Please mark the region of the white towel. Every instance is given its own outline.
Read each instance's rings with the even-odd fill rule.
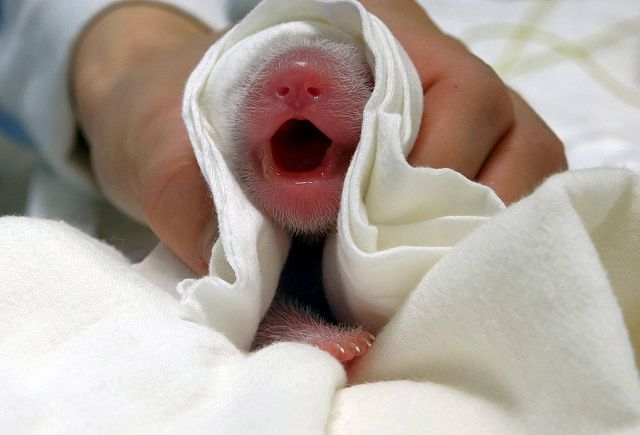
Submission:
[[[252,205],[228,169],[230,154],[221,122],[232,85],[252,61],[277,40],[316,35],[349,40],[358,45],[364,44],[374,72],[376,86],[364,110],[362,136],[345,181],[336,240],[332,237],[325,252],[327,284],[336,313],[374,329],[383,325],[425,273],[446,251],[492,214],[504,207],[491,189],[469,181],[454,171],[409,167],[405,158],[411,149],[419,128],[422,110],[422,89],[419,77],[405,52],[382,23],[353,1],[276,1],[262,3],[208,51],[185,86],[184,117],[199,164],[213,194],[219,218],[221,236],[213,251],[209,277],[180,284],[185,302],[194,309],[193,317],[223,331],[238,345],[246,349],[250,344],[259,321],[271,301],[289,244],[287,235]],[[230,319],[244,316],[238,330]],[[389,207],[389,198],[393,198],[393,207]]]
[[[449,170],[413,169],[403,159],[411,146],[420,116],[421,90],[410,62],[385,27],[353,1],[267,0],[209,51],[190,79],[185,96],[185,116],[197,156],[217,203],[222,237],[214,248],[210,277],[184,280],[178,285],[184,304],[174,297],[173,286],[189,273],[164,247],[135,267],[112,249],[63,224],[19,218],[0,218],[0,340],[0,403],[0,426],[18,431],[70,432],[359,433],[638,433],[640,429],[640,384],[631,342],[640,344],[640,177],[622,170],[596,170],[562,174],[551,178],[531,196],[506,209],[491,191]],[[305,32],[319,30],[363,40],[375,70],[376,88],[365,110],[362,139],[347,176],[337,232],[325,247],[325,272],[332,306],[343,319],[359,321],[381,330],[371,351],[359,360],[353,372],[353,385],[348,387],[341,366],[325,353],[305,344],[281,343],[251,354],[245,353],[262,313],[268,308],[289,244],[288,237],[251,206],[228,170],[214,120],[205,115],[217,91],[207,86],[220,78],[216,72],[236,48],[260,43],[266,35],[276,36],[285,29]]]

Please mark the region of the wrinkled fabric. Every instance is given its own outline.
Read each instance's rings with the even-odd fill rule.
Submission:
[[[410,61],[382,23],[351,0],[267,0],[208,51],[186,86],[184,112],[195,152],[216,203],[221,235],[213,250],[210,276],[197,279],[165,248],[160,247],[141,264],[133,265],[114,249],[61,223],[23,218],[0,219],[0,381],[0,426],[18,431],[72,432],[305,433],[637,433],[640,429],[640,385],[634,353],[640,338],[640,178],[630,171],[601,169],[561,174],[549,179],[531,195],[506,209],[493,192],[452,171],[410,167],[405,160],[420,125],[422,90]],[[224,95],[224,79],[218,73],[232,66],[235,49],[250,57],[248,48],[291,31],[322,32],[362,43],[375,73],[376,87],[365,109],[361,142],[347,174],[337,229],[325,245],[324,274],[330,303],[341,320],[359,322],[380,332],[371,350],[354,365],[349,386],[341,366],[325,353],[305,344],[280,343],[253,353],[246,352],[261,317],[270,304],[290,242],[288,236],[253,207],[230,173],[221,132],[216,131],[215,102]]]

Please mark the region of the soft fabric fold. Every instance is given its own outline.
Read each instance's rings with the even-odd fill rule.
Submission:
[[[193,308],[194,316],[219,328],[229,328],[228,312],[245,318],[237,321],[245,326],[242,331],[227,331],[238,345],[247,348],[258,324],[273,296],[289,245],[289,237],[254,207],[229,169],[233,153],[222,120],[228,111],[229,90],[236,86],[241,73],[276,40],[310,35],[352,42],[365,50],[374,73],[375,87],[364,112],[361,138],[345,180],[336,240],[329,240],[325,254],[328,293],[336,312],[342,319],[354,321],[374,329],[380,328],[431,265],[487,217],[502,209],[503,205],[490,189],[470,181],[449,169],[412,168],[405,160],[417,136],[422,110],[422,87],[416,71],[405,52],[385,26],[355,1],[274,0],[262,3],[209,50],[187,83],[184,102],[184,117],[199,164],[212,192],[220,224],[220,238],[213,250],[209,277],[181,283],[186,305]],[[405,241],[413,239],[415,232],[430,225],[447,237],[435,237],[434,244],[407,246]],[[221,275],[219,264],[224,272],[233,271],[230,282]]]
[[[640,339],[640,177],[630,171],[605,169],[563,173],[550,178],[530,196],[506,208],[492,191],[452,171],[410,167],[405,159],[417,134],[423,91],[408,57],[381,22],[351,0],[266,0],[207,52],[186,86],[184,114],[197,157],[216,203],[221,235],[213,250],[210,276],[197,279],[163,246],[135,266],[115,250],[63,223],[7,216],[0,221],[0,403],[0,426],[17,432],[298,433],[629,433],[640,432],[640,383],[635,357]],[[342,366],[325,352],[303,344],[279,343],[251,353],[247,351],[261,317],[270,304],[290,242],[289,237],[250,204],[228,167],[228,151],[217,123],[225,85],[265,43],[289,34],[329,34],[335,38],[350,38],[366,48],[377,82],[365,112],[361,141],[347,175],[337,227],[325,246],[323,273],[331,306],[341,320],[359,322],[379,332],[373,347],[351,369],[349,386]]]

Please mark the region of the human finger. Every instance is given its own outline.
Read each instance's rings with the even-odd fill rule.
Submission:
[[[434,55],[431,69],[422,73],[424,92],[424,109],[421,122],[421,127],[413,149],[407,158],[412,165],[439,168],[447,167],[453,169],[474,180],[485,160],[495,145],[508,130],[513,122],[513,110],[506,86],[488,66],[468,52],[462,52],[457,47],[451,48],[447,42],[440,42],[443,46],[441,51]]]
[[[567,169],[567,163],[562,142],[544,122],[517,93],[511,91],[510,94],[513,102],[515,122],[503,138],[492,151],[479,174],[477,180],[493,189],[504,202],[511,203],[534,190],[544,179],[553,174]]]
[[[421,122],[421,128],[413,149],[408,158],[410,163],[417,166],[442,167],[452,168],[474,179],[494,145],[507,130],[513,118],[511,103],[506,87],[489,66],[474,56],[460,42],[444,33],[432,22],[423,8],[413,0],[363,0],[365,7],[383,20],[401,44],[415,65],[422,84],[424,97],[424,109]]]

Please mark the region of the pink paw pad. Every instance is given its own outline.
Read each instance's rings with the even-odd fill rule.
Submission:
[[[345,363],[366,354],[375,337],[370,333],[360,328],[329,324],[322,320],[316,315],[305,309],[300,308],[290,303],[280,300],[275,300],[259,327],[252,348],[257,349],[276,342],[291,341],[315,346],[327,352],[341,362]]]
[[[355,330],[342,333],[339,337],[333,338],[325,337],[309,343],[316,346],[325,351],[341,362],[348,362],[367,353],[375,338],[372,334],[361,330]]]

